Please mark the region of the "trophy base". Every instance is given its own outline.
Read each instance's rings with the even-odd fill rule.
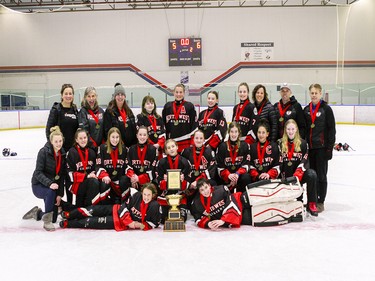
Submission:
[[[184,232],[186,231],[185,224],[183,219],[180,219],[176,220],[166,220],[164,224],[164,232]]]

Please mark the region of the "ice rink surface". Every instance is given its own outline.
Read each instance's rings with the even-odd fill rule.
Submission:
[[[197,228],[190,216],[185,233],[164,233],[161,228],[145,232],[140,231],[84,230],[60,229],[56,223],[56,231],[49,233],[42,228],[42,222],[21,220],[23,214],[35,205],[43,207],[43,202],[33,196],[31,189],[31,179],[38,151],[46,142],[44,129],[0,131],[0,148],[8,147],[18,153],[16,157],[0,157],[1,180],[0,191],[0,273],[2,281],[17,280],[65,280],[179,280],[229,280],[233,281],[248,280],[301,280],[305,281],[344,280],[358,281],[375,280],[375,217],[374,213],[375,193],[374,175],[375,151],[375,126],[337,125],[337,142],[348,142],[356,151],[335,151],[333,159],[329,163],[329,184],[325,211],[316,218],[308,217],[303,223],[294,223],[276,227],[258,228],[243,226],[239,229],[225,229],[215,232]]]

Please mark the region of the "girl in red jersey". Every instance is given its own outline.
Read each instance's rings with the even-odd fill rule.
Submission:
[[[153,183],[148,183],[142,187],[141,192],[135,192],[129,199],[127,203],[111,205],[100,205],[83,208],[78,208],[68,212],[63,212],[62,215],[64,219],[60,223],[60,227],[65,228],[77,228],[100,229],[114,229],[117,231],[121,231],[133,229],[148,230],[159,227],[160,219],[159,204],[154,199],[156,195],[156,189]]]
[[[73,196],[73,205],[80,207],[94,205],[100,203],[99,186],[99,182],[95,173],[96,154],[95,151],[88,146],[88,133],[80,128],[76,131],[75,138],[75,144],[69,151],[67,155],[67,170],[72,184],[69,189]]]
[[[144,126],[147,128],[149,137],[149,143],[153,145],[158,151],[158,158],[161,159],[163,155],[164,146],[165,142],[165,126],[162,118],[156,111],[156,106],[155,99],[151,96],[144,96],[142,103],[142,113],[137,115],[137,127]]]
[[[318,212],[316,204],[317,200],[317,173],[312,169],[308,169],[308,146],[305,140],[301,139],[296,121],[293,119],[289,119],[285,124],[283,137],[280,144],[281,158],[280,168],[282,177],[286,178],[294,176],[298,178],[301,184],[307,183],[307,199],[308,201],[307,210],[312,216],[317,216]]]
[[[136,135],[138,143],[130,147],[127,155],[126,162],[127,167],[125,172],[126,176],[125,184],[128,188],[132,187],[138,190],[145,184],[151,182],[156,181],[155,171],[157,160],[157,150],[153,145],[148,143],[148,131],[145,126],[141,126],[138,130]]]
[[[249,166],[250,162],[249,145],[245,142],[240,140],[241,134],[241,130],[239,126],[236,122],[232,122],[228,127],[228,133],[229,137],[228,141],[224,142],[219,145],[218,150],[216,156],[217,164],[219,175],[222,180],[229,188],[233,192],[238,191],[243,192],[247,184],[251,183],[251,178],[249,174]]]
[[[202,130],[204,134],[205,142],[205,146],[210,147],[214,152],[219,145],[225,138],[227,130],[227,122],[223,110],[218,107],[218,92],[214,91],[210,91],[207,95],[207,102],[208,108],[200,113],[198,119],[198,129]]]
[[[173,93],[175,101],[166,103],[163,109],[162,114],[166,130],[166,139],[173,139],[177,142],[178,146],[178,151],[179,153],[185,148],[189,147],[191,143],[191,137],[193,132],[197,126],[197,121],[195,108],[193,104],[185,100],[185,87],[182,83],[175,86]]]
[[[252,182],[255,182],[261,180],[275,179],[279,176],[280,172],[280,162],[279,149],[276,143],[268,140],[270,132],[269,124],[266,119],[261,119],[258,126],[257,131],[257,135],[258,141],[250,146],[250,173]]]
[[[190,177],[189,194],[191,197],[195,193],[197,181],[201,178],[205,178],[209,180],[212,185],[216,185],[215,179],[217,167],[216,164],[215,154],[210,147],[205,147],[204,144],[205,143],[204,134],[201,130],[197,130],[193,136],[193,144],[191,147],[187,148],[182,151],[181,155],[187,159],[190,165],[191,173]]]
[[[104,137],[104,127],[103,125],[104,111],[98,104],[96,89],[90,86],[85,89],[84,96],[82,100],[81,106],[82,106],[80,110],[78,115],[79,127],[85,129],[89,133],[90,139],[90,145],[95,149],[103,143]]]
[[[166,199],[166,195],[173,194],[167,188],[167,171],[170,169],[180,169],[181,171],[180,179],[181,183],[181,190],[178,191],[178,193],[183,195],[179,208],[181,212],[181,215],[186,222],[187,214],[187,206],[186,208],[187,200],[185,192],[189,185],[190,166],[188,160],[182,156],[178,154],[178,149],[177,142],[172,139],[168,139],[165,144],[165,152],[167,156],[163,158],[158,162],[156,170],[157,170],[158,194],[158,201],[162,208],[162,221],[163,223],[168,214],[169,207]]]
[[[99,146],[96,162],[96,174],[100,182],[100,200],[103,204],[107,203],[112,204],[116,202],[125,201],[129,191],[125,184],[126,176],[125,177],[126,159],[127,151],[122,141],[119,129],[114,127],[109,130],[106,143]]]
[[[117,127],[121,133],[121,137],[124,143],[127,148],[136,143],[136,138],[135,136],[136,132],[136,128],[135,117],[132,111],[128,105],[126,101],[126,96],[124,87],[122,85],[118,85],[115,87],[113,99],[109,103],[104,115],[104,129],[105,133],[104,137],[106,138],[109,130],[113,127]]]
[[[241,139],[245,141],[246,143],[251,144],[255,142],[256,138],[253,129],[253,124],[252,124],[254,117],[254,104],[251,103],[249,99],[249,87],[247,83],[243,82],[238,87],[238,94],[240,101],[240,103],[236,105],[233,109],[232,122],[236,122],[239,126],[242,134]]]

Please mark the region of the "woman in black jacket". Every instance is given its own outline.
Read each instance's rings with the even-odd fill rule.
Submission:
[[[278,124],[277,123],[277,119],[275,110],[273,106],[270,102],[268,98],[268,94],[264,85],[259,84],[253,89],[252,94],[252,98],[254,102],[255,107],[254,111],[254,115],[252,123],[254,132],[257,132],[257,128],[261,119],[266,119],[269,123],[270,129],[269,140],[275,142],[277,139],[277,133],[278,129],[277,128]]]
[[[60,92],[61,94],[61,102],[55,102],[52,107],[49,114],[46,127],[46,136],[49,141],[50,129],[55,126],[59,126],[60,129],[64,136],[64,141],[63,146],[65,151],[68,151],[72,146],[74,142],[74,136],[76,131],[78,127],[78,112],[77,107],[74,103],[74,87],[70,84],[63,84]]]
[[[51,128],[51,133],[49,136],[49,142],[47,142],[43,148],[41,148],[37,156],[36,167],[32,177],[32,191],[36,197],[44,200],[45,208],[44,212],[37,206],[34,207],[23,216],[23,219],[30,219],[43,220],[44,224],[44,228],[48,231],[52,231],[55,230],[53,223],[52,225],[54,207],[59,205],[64,194],[64,176],[66,172],[65,167],[66,167],[65,160],[65,152],[63,148],[63,136],[58,126],[56,126]]]
[[[113,98],[109,103],[107,108],[104,114],[104,136],[106,141],[109,131],[112,127],[116,127],[120,130],[121,134],[121,138],[127,148],[136,143],[136,126],[135,117],[132,111],[128,105],[126,101],[126,96],[124,87],[121,85],[117,85],[115,88]]]

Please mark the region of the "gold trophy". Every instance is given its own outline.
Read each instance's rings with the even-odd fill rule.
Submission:
[[[178,206],[183,195],[176,194],[172,194],[166,196],[168,203],[171,207],[168,213],[168,217],[165,221],[164,226],[164,232],[182,232],[186,231],[184,220],[181,217],[180,211]],[[167,171],[167,189],[171,191],[177,191],[181,189],[181,183],[180,179],[181,171],[180,169],[171,169]]]

